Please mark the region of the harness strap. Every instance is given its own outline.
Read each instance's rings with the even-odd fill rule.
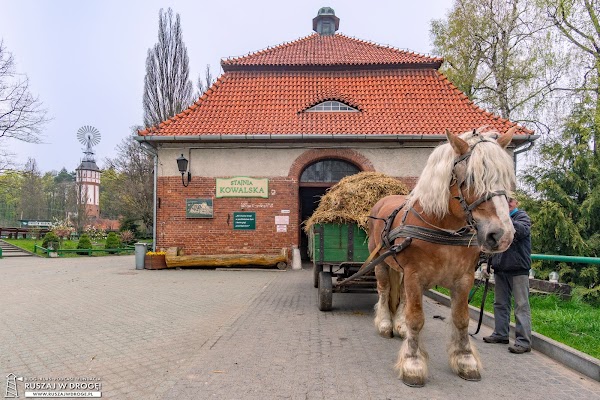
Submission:
[[[340,282],[336,282],[334,286],[340,286],[352,280],[360,277],[371,271],[382,261],[386,258],[390,256],[395,255],[402,251],[412,243],[412,238],[408,237],[400,244],[391,246],[388,250],[373,260],[369,262],[369,260],[365,261],[365,262],[356,273]],[[371,254],[369,257],[369,259],[377,253],[382,247],[381,243]]]
[[[425,227],[410,225],[402,225],[393,229],[388,235],[388,239],[391,243],[396,239],[402,237],[408,237],[418,239],[437,244],[469,247],[474,246],[478,246],[478,242],[476,236],[476,232],[472,230],[466,231],[459,234],[442,231]]]
[[[485,196],[480,197],[479,199],[475,201],[470,205],[466,208],[470,211],[474,210],[476,208],[481,204],[491,199],[496,196],[500,196],[502,195],[507,196],[505,189],[489,193]]]
[[[393,240],[390,240],[388,234],[395,219],[397,215],[400,211],[406,204],[406,202],[404,202],[390,213],[385,220],[385,224],[384,228],[381,233],[382,237],[382,242],[386,247],[391,248],[392,246]]]
[[[412,207],[408,210],[424,223],[428,225],[436,230],[442,231],[454,236],[460,236],[470,232],[473,228],[470,226],[466,225],[457,230],[451,230],[442,228],[432,224],[427,221]],[[406,213],[404,218],[406,220]],[[404,225],[404,219],[403,223]]]

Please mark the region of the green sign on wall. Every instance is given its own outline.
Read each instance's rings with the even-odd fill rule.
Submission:
[[[233,229],[238,230],[256,230],[256,212],[233,212]]]

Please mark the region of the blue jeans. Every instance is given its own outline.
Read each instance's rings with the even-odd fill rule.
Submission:
[[[513,276],[500,273],[495,273],[495,296],[494,307],[495,327],[493,336],[505,339],[509,339],[509,330],[511,307],[511,295],[514,299],[515,307],[514,311],[516,324],[515,325],[515,344],[527,348],[531,348],[531,316],[529,300],[529,279],[528,275],[519,275]]]

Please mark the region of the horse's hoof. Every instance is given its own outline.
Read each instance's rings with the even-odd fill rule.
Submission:
[[[479,381],[481,380],[481,376],[479,372],[480,371],[475,370],[471,371],[459,372],[458,376],[465,380],[470,381]]]
[[[380,336],[384,338],[393,338],[393,333],[391,329],[387,330],[384,330],[379,332]]]
[[[419,388],[424,386],[425,382],[424,378],[416,376],[404,376],[403,375],[402,380],[404,384],[410,387],[414,387]]]

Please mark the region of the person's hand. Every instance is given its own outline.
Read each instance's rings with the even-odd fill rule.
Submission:
[[[481,268],[481,279],[490,279],[490,274],[487,270],[487,266],[483,268]]]

